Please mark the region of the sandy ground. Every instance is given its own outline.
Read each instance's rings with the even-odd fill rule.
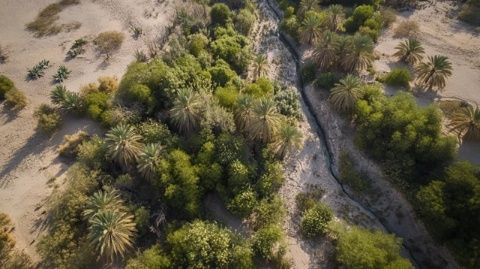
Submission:
[[[400,13],[396,22],[380,37],[376,50],[381,56],[380,60],[375,62],[374,67],[379,73],[388,72],[391,68],[399,65],[396,58],[392,56],[395,51],[394,47],[404,39],[393,38],[393,31],[400,21],[409,20],[417,22],[420,29],[418,39],[424,47],[427,55],[443,55],[449,58],[453,67],[453,74],[447,81],[445,89],[437,93],[433,92],[415,93],[418,103],[422,105],[426,105],[443,98],[459,98],[480,106],[480,33],[470,26],[456,19],[456,15],[459,7],[450,1],[435,1],[434,4],[412,11]],[[467,141],[460,146],[459,153],[460,159],[468,160],[480,165],[480,142],[471,142]],[[389,91],[391,95],[396,91]]]
[[[100,131],[99,127],[87,120],[66,118],[62,129],[50,138],[35,131],[36,123],[32,113],[39,104],[49,102],[49,92],[53,88],[52,77],[59,65],[64,65],[72,71],[71,77],[64,83],[69,90],[77,91],[82,85],[95,81],[100,76],[112,76],[121,77],[129,63],[134,60],[134,52],[138,49],[144,49],[144,40],[158,35],[169,22],[172,14],[174,1],[140,0],[82,0],[80,5],[68,7],[60,13],[59,23],[79,22],[83,25],[78,30],[42,38],[35,38],[32,33],[25,30],[25,24],[33,20],[41,9],[56,1],[52,0],[2,0],[0,11],[0,42],[10,50],[10,57],[7,63],[0,65],[0,73],[9,76],[19,89],[23,90],[29,100],[28,106],[17,115],[8,113],[1,106],[0,122],[0,211],[8,214],[16,225],[15,234],[18,247],[37,259],[34,245],[41,231],[44,215],[44,202],[53,189],[50,180],[53,176],[61,178],[67,167],[58,156],[56,149],[65,134],[70,134],[80,130],[85,130],[91,133]],[[75,39],[85,37],[90,40],[101,31],[123,31],[126,37],[122,47],[107,64],[96,54],[93,47],[89,45],[85,54],[67,62],[64,56]],[[48,59],[52,65],[46,72],[44,77],[34,81],[26,81],[26,70],[43,59]],[[142,27],[145,35],[136,40],[131,36],[130,28],[131,24]],[[61,184],[61,180],[57,179],[55,183]]]

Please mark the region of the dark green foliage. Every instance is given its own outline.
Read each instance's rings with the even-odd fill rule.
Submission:
[[[226,25],[230,20],[232,15],[232,14],[229,7],[225,4],[221,3],[217,3],[212,6],[211,12],[210,10],[210,15],[212,23],[215,24],[222,26]]]
[[[71,73],[71,71],[64,66],[63,65],[59,67],[56,74],[54,74],[53,78],[55,82],[59,83],[63,83],[66,79],[68,79]]]
[[[274,91],[274,86],[272,82],[268,78],[262,77],[261,77],[254,82],[246,86],[245,91],[248,94],[257,97],[262,97],[271,95]]]
[[[274,196],[274,197],[266,199],[261,200],[255,208],[251,217],[252,219],[252,224],[255,229],[259,229],[268,225],[273,224],[279,224],[281,220],[285,213],[282,201],[278,196]]]
[[[383,24],[382,17],[380,13],[375,11],[374,7],[370,5],[361,5],[356,7],[351,17],[346,20],[344,24],[346,31],[350,33],[354,33],[357,31],[372,38],[372,40],[376,41]]]
[[[138,133],[142,136],[144,144],[159,144],[166,147],[166,148],[170,148],[175,147],[178,143],[178,137],[172,133],[165,124],[152,120],[148,120],[141,123],[138,127]]]
[[[330,72],[325,72],[327,73],[322,73],[318,75],[314,83],[316,83],[314,85],[318,88],[329,90],[334,87],[334,85],[338,82],[338,78],[335,74]]]
[[[215,140],[216,158],[223,166],[227,166],[235,160],[242,160],[244,156],[245,142],[243,138],[239,136],[235,136],[227,133],[220,134]]]
[[[204,34],[200,33],[196,33],[196,34],[191,35],[188,37],[189,41],[189,50],[191,54],[197,57],[205,50],[209,42],[209,39]]]
[[[92,92],[85,96],[85,98],[86,112],[89,117],[95,120],[101,121],[102,119],[103,113],[109,109],[111,105],[109,102],[110,98],[109,94],[104,92]]]
[[[386,234],[380,231],[376,231],[372,232],[363,228],[355,227],[351,227],[339,232],[336,250],[337,248],[337,261],[348,269],[382,269],[386,268],[403,269],[414,269],[413,265],[408,260],[403,258],[400,256],[401,246],[401,240],[392,235]]]
[[[13,81],[12,81],[7,77],[3,75],[0,75],[0,100],[4,99],[7,92],[15,88]]]
[[[242,191],[241,191],[230,200],[227,206],[228,210],[237,215],[241,217],[245,217],[251,214],[253,210],[257,204],[257,200],[256,193],[250,189],[246,189]]]
[[[77,93],[73,92],[67,90],[64,86],[58,85],[52,90],[50,94],[50,98],[52,103],[58,106],[62,109],[67,111],[76,113],[80,113],[84,112],[85,106],[84,99],[80,97]]]
[[[247,249],[240,249],[242,244],[229,230],[221,228],[215,224],[201,221],[196,221],[186,224],[179,229],[169,234],[167,238],[167,242],[171,248],[171,256],[173,268],[242,268],[252,268],[252,253]],[[230,267],[235,264],[240,267]]]
[[[229,82],[237,78],[237,74],[230,67],[228,63],[227,63],[223,60],[218,60],[215,65],[209,68],[208,70],[211,75],[212,79],[212,82],[216,85],[220,86],[224,86]]]
[[[274,162],[272,163],[267,163],[266,165],[265,172],[261,176],[256,185],[257,190],[261,197],[269,197],[273,195],[277,192],[283,184],[284,180],[283,167],[280,162]]]
[[[280,26],[282,30],[283,30],[288,34],[294,38],[297,39],[298,37],[298,30],[300,26],[297,16],[293,15],[289,17],[285,17],[282,21]]]
[[[480,26],[480,1],[478,0],[470,0],[466,1],[461,10],[459,14],[459,18],[462,20],[475,26]]]
[[[50,66],[50,62],[47,60],[42,60],[36,65],[32,68],[27,70],[27,77],[32,80],[34,80],[43,77],[45,73],[45,70]]]
[[[177,216],[194,217],[199,214],[199,200],[200,196],[198,184],[199,179],[195,167],[191,164],[189,155],[180,150],[173,150],[164,158],[160,161],[159,168],[160,178],[155,184],[157,185],[168,205]]]
[[[343,151],[340,157],[340,168],[339,166],[341,181],[356,191],[361,192],[367,191],[370,187],[370,181],[367,175],[363,174],[356,169],[352,160],[348,154]]]
[[[479,251],[480,245],[480,221],[478,217],[480,213],[480,207],[477,201],[480,196],[480,168],[468,162],[457,162],[448,167],[445,176],[441,179],[430,182],[427,186],[422,187],[417,194],[418,206],[421,214],[427,221],[436,235],[453,248],[462,263],[471,268],[476,268],[480,266],[480,255]]]
[[[228,171],[227,185],[227,189],[233,194],[238,193],[245,190],[250,186],[252,176],[247,165],[238,160],[234,160],[230,165]]]
[[[304,83],[308,84],[315,80],[317,67],[316,66],[313,62],[309,62],[303,66],[301,72],[302,78]]]
[[[159,245],[155,245],[138,254],[136,257],[129,259],[125,268],[128,269],[167,269],[171,268],[171,263],[170,259],[162,250]]]
[[[310,208],[303,212],[301,223],[301,231],[303,235],[309,238],[313,238],[324,235],[326,232],[328,224],[333,218],[333,214],[330,208],[323,204],[318,202]]]
[[[220,105],[226,108],[230,108],[230,109],[234,108],[239,96],[239,92],[237,88],[235,86],[231,85],[230,86],[222,87],[217,88],[215,92],[215,96],[218,100]]]
[[[56,109],[49,106],[45,104],[43,104],[35,111],[34,116],[37,118],[38,122],[38,128],[42,130],[44,132],[50,135],[54,133],[61,125],[62,123],[62,119],[60,114]]]
[[[366,149],[373,157],[386,163],[391,176],[410,180],[412,182],[419,182],[428,175],[436,172],[452,160],[455,152],[455,140],[451,137],[445,137],[441,135],[441,115],[438,109],[432,106],[424,108],[419,107],[411,95],[405,93],[401,93],[391,99],[381,95],[374,97],[363,96],[370,100],[360,100],[357,104],[357,112],[358,132],[357,141],[362,148]]]
[[[84,142],[78,146],[77,154],[77,158],[79,162],[92,169],[99,169],[106,166],[107,159],[106,158],[107,151],[105,143],[102,139],[97,136],[93,136],[90,140]]]
[[[196,165],[202,188],[208,191],[214,190],[217,185],[220,181],[223,175],[223,169],[215,158],[215,144],[209,141],[203,144],[196,158]]]
[[[407,68],[395,68],[390,72],[388,73],[384,79],[384,80],[387,85],[394,86],[399,86],[408,89],[410,88],[409,83],[412,79],[410,72]]]

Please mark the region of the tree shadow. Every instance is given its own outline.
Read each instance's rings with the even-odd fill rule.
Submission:
[[[20,111],[21,110],[13,110],[7,105],[4,102],[0,104],[1,115],[0,116],[0,121],[2,125],[6,124],[10,122],[14,119],[16,118]]]

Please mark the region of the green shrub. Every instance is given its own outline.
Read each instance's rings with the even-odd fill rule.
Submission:
[[[251,214],[251,218],[252,225],[254,229],[259,229],[268,225],[273,224],[279,224],[285,213],[285,209],[281,200],[278,196],[274,196],[274,197],[261,200],[254,209],[252,216]]]
[[[189,41],[189,50],[191,54],[197,57],[201,54],[202,50],[203,52],[207,46],[209,42],[209,39],[204,34],[200,33],[196,33],[196,34],[191,35],[188,37]]]
[[[309,191],[307,192],[299,193],[295,198],[296,205],[299,212],[303,214],[305,211],[317,205],[318,201],[322,198],[325,193],[325,191],[319,187],[314,185],[315,186],[308,186]]]
[[[45,104],[43,104],[35,111],[34,116],[37,118],[38,122],[38,128],[48,134],[52,134],[54,132],[60,127],[62,123],[62,119],[60,114],[56,109],[49,106]]]
[[[361,6],[356,7],[351,17],[348,18],[345,22],[345,28],[349,33],[353,33],[357,31],[367,20],[373,17],[374,13],[374,9],[372,6],[368,5],[359,5]]]
[[[11,107],[15,110],[20,110],[24,108],[27,104],[27,97],[20,90],[16,89],[12,89],[5,94],[6,104]]]
[[[0,75],[0,100],[4,99],[7,92],[15,88],[13,81],[11,80],[7,77],[3,75]]]
[[[367,176],[357,171],[350,157],[347,153],[343,152],[341,153],[340,160],[339,168],[340,172],[340,177],[343,183],[344,183],[350,187],[354,190],[360,192],[364,192],[370,188],[370,182]]]
[[[216,85],[223,87],[224,86],[229,82],[237,78],[237,74],[230,68],[229,64],[222,60],[218,60],[215,65],[215,66],[209,68],[208,70],[212,77],[212,82]]]
[[[125,268],[128,269],[167,269],[171,268],[171,263],[170,259],[162,250],[159,245],[155,245],[139,253],[138,253],[136,257],[129,259]]]
[[[293,118],[300,119],[301,117],[299,98],[298,94],[295,88],[291,87],[283,87],[277,91],[274,97],[275,103],[276,101],[278,111],[283,115]]]
[[[301,73],[304,84],[308,84],[315,80],[317,68],[314,62],[307,62],[302,68]]]
[[[298,33],[300,25],[297,16],[294,15],[283,19],[280,26],[283,31],[284,29],[284,31],[295,39],[298,39]]]
[[[85,53],[85,46],[88,42],[88,41],[82,38],[75,40],[74,42],[67,53],[67,57],[71,59],[72,59],[84,53]]]
[[[328,72],[326,73],[320,73],[316,79],[314,83],[315,87],[322,89],[330,90],[330,89],[334,87],[334,85],[338,82],[338,78],[334,73]]]
[[[256,97],[264,97],[273,94],[274,90],[274,86],[272,82],[268,78],[262,77],[258,79],[253,83],[249,84],[244,90],[245,93],[252,95]]]
[[[232,28],[228,28],[217,27],[215,30],[215,35],[216,39],[211,43],[211,47],[214,57],[220,58],[224,60],[231,65],[231,66],[237,73],[241,74],[246,72],[252,58],[252,53],[249,44],[249,40],[244,36],[236,32]]]
[[[237,30],[241,33],[245,35],[249,34],[254,24],[256,19],[255,14],[254,14],[250,11],[246,9],[241,9],[235,18],[235,26]]]
[[[277,246],[283,239],[283,231],[279,226],[275,225],[270,225],[265,227],[258,230],[254,235],[252,241],[252,247],[255,254],[260,257],[268,261],[272,260],[276,255],[275,251]]]
[[[253,210],[256,205],[257,201],[256,195],[254,191],[248,189],[246,190],[241,192],[236,195],[233,199],[229,201],[227,208],[233,213],[241,217],[245,217],[249,215]]]
[[[301,231],[303,235],[309,238],[312,238],[324,235],[326,231],[328,224],[333,218],[333,214],[330,208],[325,205],[321,203],[316,203],[314,206],[306,210],[303,214],[301,221]]]
[[[93,136],[90,140],[84,141],[77,147],[77,160],[81,163],[93,169],[100,169],[106,165],[106,146],[104,140],[97,136]]]
[[[262,175],[258,181],[256,185],[257,190],[261,197],[270,197],[276,193],[281,187],[285,181],[284,176],[282,163],[278,162],[274,162],[272,163],[267,163],[266,168],[265,166],[265,171]]]
[[[54,74],[53,78],[55,82],[59,83],[63,83],[66,79],[68,79],[71,73],[71,71],[64,66],[63,65],[59,67],[56,74]]]
[[[394,68],[388,73],[384,79],[384,80],[387,85],[394,86],[399,86],[408,89],[410,88],[409,82],[412,80],[410,72],[407,68]]]
[[[230,20],[232,15],[230,9],[226,4],[221,3],[217,3],[213,5],[211,10],[210,13],[211,20],[213,24],[221,25],[222,26],[227,24]]]
[[[165,124],[152,120],[148,120],[142,122],[138,127],[139,134],[141,135],[145,144],[153,144],[158,143],[168,148],[177,146],[178,141],[178,137],[171,133],[171,132]]]
[[[238,90],[233,86],[229,86],[225,87],[221,87],[217,88],[215,92],[215,96],[218,100],[220,104],[224,107],[232,109],[235,105],[237,101],[239,94]]]
[[[401,249],[401,240],[391,235],[382,233],[381,231],[376,231],[372,232],[358,227],[352,227],[343,231],[338,234],[338,239],[336,248],[337,252],[336,258],[338,262],[346,268],[365,269],[393,268],[412,269],[414,268],[411,263],[400,255]]]

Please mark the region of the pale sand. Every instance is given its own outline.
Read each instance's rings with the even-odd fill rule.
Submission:
[[[447,81],[445,89],[439,92],[414,93],[419,104],[424,105],[430,104],[434,101],[442,99],[459,98],[480,106],[480,33],[470,26],[456,19],[457,5],[450,1],[437,1],[432,5],[428,5],[412,12],[404,12],[399,15],[395,24],[383,33],[379,40],[376,50],[381,57],[374,65],[376,71],[382,73],[390,71],[392,67],[401,66],[396,58],[392,56],[398,43],[404,40],[392,37],[394,30],[398,23],[407,19],[417,22],[420,28],[418,39],[424,47],[427,55],[443,55],[448,57],[452,64],[453,74]],[[480,142],[464,141],[459,150],[459,159],[467,160],[480,165]],[[397,91],[387,88],[387,93],[393,94]]]
[[[46,184],[51,177],[60,177],[54,183],[62,184],[61,176],[68,166],[59,159],[56,150],[64,135],[73,133],[79,130],[86,130],[90,133],[100,132],[100,128],[89,120],[66,118],[62,129],[50,139],[36,131],[36,121],[33,117],[33,112],[40,103],[49,103],[49,93],[52,88],[52,77],[59,65],[66,65],[72,72],[71,77],[64,83],[69,90],[78,91],[81,86],[94,81],[101,76],[115,76],[120,78],[125,71],[128,64],[134,60],[134,52],[138,49],[145,49],[144,40],[158,35],[164,26],[169,24],[173,13],[175,1],[139,0],[82,0],[80,5],[68,7],[60,13],[59,23],[79,22],[83,25],[78,30],[37,39],[25,29],[25,24],[33,20],[44,7],[56,1],[52,0],[3,0],[0,9],[0,42],[11,51],[9,61],[5,64],[0,65],[0,73],[9,76],[19,89],[23,90],[29,100],[28,106],[17,115],[6,113],[2,106],[0,118],[0,211],[8,214],[12,219],[16,227],[14,234],[17,241],[17,247],[24,250],[35,259],[39,258],[35,251],[35,243],[42,229],[45,213],[44,202],[53,189]],[[85,54],[73,60],[65,61],[65,54],[75,39],[85,37],[91,41],[100,31],[124,31],[126,38],[121,48],[106,65],[102,57],[97,57],[92,45],[88,46]],[[44,77],[34,81],[26,81],[26,70],[43,59],[50,60],[52,66],[46,72]],[[136,40],[131,37],[130,27],[132,23],[143,28],[145,35]]]

